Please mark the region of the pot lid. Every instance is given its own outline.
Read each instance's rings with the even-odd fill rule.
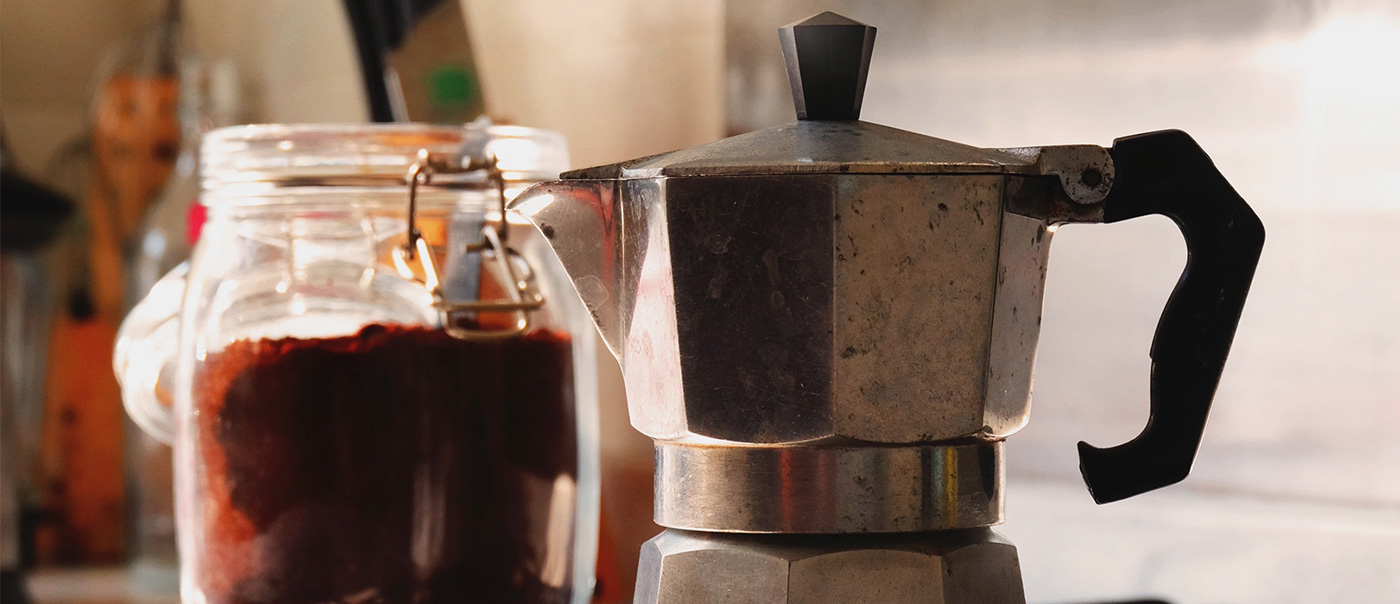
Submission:
[[[859,174],[1038,173],[1031,161],[1001,151],[989,150],[858,120],[876,29],[828,11],[778,29],[798,119],[795,123],[760,130],[677,151],[566,173],[563,178],[580,179],[835,173]]]

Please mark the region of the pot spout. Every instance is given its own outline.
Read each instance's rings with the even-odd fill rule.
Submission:
[[[518,196],[508,208],[527,219],[548,242],[591,315],[608,348],[618,360],[623,371],[633,425],[652,438],[669,438],[684,434],[684,396],[675,289],[665,211],[665,179],[602,179],[566,179],[534,186]]]
[[[625,319],[622,304],[635,297],[634,293],[625,291],[621,245],[624,237],[617,180],[564,180],[544,183],[529,188],[513,200],[507,210],[523,217],[537,229],[552,249],[590,313],[609,350],[620,359],[624,348]]]

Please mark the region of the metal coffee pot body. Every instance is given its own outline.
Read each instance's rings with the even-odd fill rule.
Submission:
[[[883,556],[950,563],[959,554],[980,560],[947,581],[993,585],[976,577],[1018,576],[1013,547],[977,530],[1002,522],[1002,441],[1026,423],[1049,245],[1055,225],[1070,222],[1112,222],[1149,214],[1167,215],[1183,229],[1191,259],[1162,316],[1153,346],[1152,417],[1140,437],[1106,450],[1080,443],[1083,474],[1096,500],[1109,502],[1178,481],[1189,471],[1262,244],[1263,226],[1190,137],[1174,130],[1122,138],[1110,148],[1086,145],[987,150],[857,120],[875,29],[826,12],[779,30],[800,121],[678,151],[574,172],[525,192],[511,205],[547,237],[622,367],[633,426],[656,440],[656,523],[672,529],[649,544],[639,584],[639,601],[710,601],[703,593],[665,588],[663,568],[728,593],[825,588],[834,568],[868,567]],[[677,555],[705,550],[731,563],[728,584],[699,567],[687,572]],[[812,581],[743,579],[798,572],[794,556],[817,559]],[[749,533],[828,535],[822,542],[767,542]],[[868,553],[834,562],[826,555],[856,550]],[[947,538],[890,535],[944,530]],[[757,570],[760,557],[786,570]]]
[[[1050,235],[1047,219],[1008,211],[1008,169],[1035,167],[1010,155],[979,151],[988,173],[918,175],[866,173],[761,174],[652,174],[623,167],[604,179],[597,169],[532,192],[553,199],[536,211],[529,196],[516,205],[553,236],[552,243],[623,367],[634,426],[655,439],[766,445],[850,441],[891,444],[1008,436],[1025,424]],[[795,139],[820,138],[830,129],[851,129],[898,139],[906,133],[864,123],[804,122],[778,133]]]
[[[924,449],[889,447],[960,441],[970,471],[999,465],[997,442],[1026,423],[1051,224],[1047,217],[1017,214],[1006,203],[1020,184],[1006,172],[1037,167],[1010,154],[958,148],[972,157],[961,174],[901,174],[873,165],[860,172],[728,174],[685,168],[610,167],[569,175],[571,179],[534,190],[517,203],[547,234],[622,367],[634,427],[658,441],[659,480],[678,479],[659,503],[657,520],[668,526],[709,529],[719,522],[747,530],[818,532],[906,531],[1000,522],[1000,481],[977,484],[961,506],[922,517]],[[717,518],[716,506],[739,495],[779,503],[770,496],[707,484],[793,464],[793,447],[802,449],[817,483],[798,487],[847,496],[796,511],[746,509],[747,518]],[[757,135],[817,146],[834,130],[853,131],[895,151],[914,135],[870,124],[847,122],[806,122]],[[853,481],[860,477],[909,495],[903,507]],[[1106,170],[1107,153],[1085,154]],[[822,470],[852,463],[851,473]],[[757,480],[754,491],[778,483]]]

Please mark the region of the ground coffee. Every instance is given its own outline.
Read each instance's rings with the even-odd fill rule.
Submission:
[[[351,337],[238,341],[207,357],[197,372],[194,404],[204,523],[200,586],[215,604],[410,603],[564,603],[570,598],[570,578],[561,578],[559,555],[568,560],[572,535],[548,534],[547,519],[562,510],[572,515],[571,492],[576,473],[577,451],[569,337],[546,329],[498,342],[470,342],[454,339],[438,329],[372,324]]]

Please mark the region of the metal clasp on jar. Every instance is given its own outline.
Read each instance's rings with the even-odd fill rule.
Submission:
[[[408,191],[407,242],[394,250],[393,259],[401,277],[417,280],[421,271],[423,284],[432,294],[434,307],[440,312],[443,328],[450,336],[465,340],[487,340],[508,338],[525,332],[529,328],[530,312],[541,307],[545,301],[535,284],[534,271],[526,259],[509,246],[509,222],[506,215],[505,183],[494,156],[460,158],[452,154],[430,152],[425,149],[418,151],[417,161],[411,165],[406,176]],[[474,274],[490,273],[505,297],[460,300],[447,297],[440,280],[435,253],[416,225],[419,187],[430,183],[435,173],[462,173],[482,170],[497,192],[499,219],[496,224],[483,223],[480,240],[465,245],[470,258],[479,258],[482,270]],[[480,317],[484,315],[505,314],[510,320],[498,328],[486,328]],[[416,272],[409,262],[416,262],[419,268]]]

